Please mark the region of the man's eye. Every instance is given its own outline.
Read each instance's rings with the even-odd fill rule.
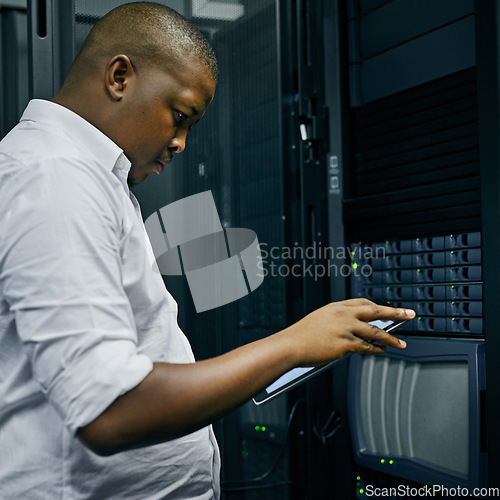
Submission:
[[[180,111],[179,110],[175,110],[175,121],[177,125],[182,125],[188,118],[188,116]]]

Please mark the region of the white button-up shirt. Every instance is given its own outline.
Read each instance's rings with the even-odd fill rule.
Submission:
[[[151,270],[153,258],[136,201],[125,182],[131,165],[120,148],[93,126],[69,110],[51,102],[35,100],[29,104],[19,124],[0,144],[0,499],[22,499],[209,499],[218,497],[219,453],[210,426],[181,439],[103,458],[91,453],[75,436],[76,431],[96,418],[118,397],[138,385],[152,369],[152,361],[185,363],[194,361],[189,344],[177,324],[177,306],[158,275]]]

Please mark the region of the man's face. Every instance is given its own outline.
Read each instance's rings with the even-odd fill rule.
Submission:
[[[114,140],[121,147],[132,164],[129,176],[129,183],[136,184],[141,182],[150,175],[161,174],[164,168],[172,159],[173,153],[180,153],[185,149],[186,136],[190,128],[200,120],[213,97],[215,89],[215,83],[209,69],[197,61],[192,61],[181,68],[168,68],[164,71],[160,68],[137,68],[134,79],[127,83],[128,87],[124,94],[122,106],[114,130]]]

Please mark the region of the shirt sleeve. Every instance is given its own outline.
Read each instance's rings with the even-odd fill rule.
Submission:
[[[130,304],[123,285],[120,242],[127,235],[122,219],[123,204],[129,201],[116,190],[109,187],[111,172],[99,173],[76,160],[68,164],[40,165],[40,172],[31,172],[24,167],[23,172],[12,177],[2,191],[7,194],[0,203],[4,216],[0,225],[0,289],[15,319],[17,331],[31,363],[33,377],[41,386],[49,401],[56,407],[67,427],[74,433],[97,417],[118,397],[139,384],[152,369],[152,360],[137,352],[137,334]]]

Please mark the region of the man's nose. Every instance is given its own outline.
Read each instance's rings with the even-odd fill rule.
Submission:
[[[169,146],[168,146],[171,151],[175,153],[181,153],[184,151],[185,147],[186,137],[186,133],[182,133],[184,134],[179,134],[171,140]]]

